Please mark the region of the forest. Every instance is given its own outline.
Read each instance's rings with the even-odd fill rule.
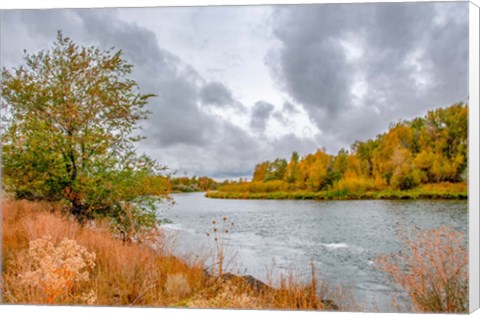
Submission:
[[[468,177],[468,104],[458,103],[445,108],[438,108],[428,112],[426,116],[407,121],[400,121],[391,125],[388,131],[366,141],[357,141],[351,145],[350,150],[342,149],[335,155],[328,154],[324,148],[301,157],[297,152],[293,152],[290,159],[278,158],[273,161],[264,161],[255,166],[251,181],[233,182],[220,186],[218,191],[206,193],[208,197],[216,198],[319,199],[393,198],[466,198]]]

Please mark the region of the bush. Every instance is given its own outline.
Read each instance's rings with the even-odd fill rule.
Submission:
[[[415,312],[452,312],[461,313],[468,312],[468,250],[462,233],[456,231],[449,227],[442,227],[438,229],[419,232],[413,240],[404,240],[406,250],[393,255],[380,257],[376,261],[381,270],[387,273],[395,283],[401,286],[409,296]]]
[[[43,236],[45,237],[30,242],[26,259],[30,262],[29,270],[19,275],[19,283],[24,286],[25,290],[30,291],[34,294],[38,294],[43,302],[48,304],[57,303],[69,303],[79,298],[88,304],[93,304],[96,298],[93,289],[89,292],[84,292],[81,296],[77,292],[79,283],[88,282],[90,276],[89,271],[95,267],[95,253],[88,252],[85,248],[76,243],[74,240],[64,239],[58,244],[54,244],[51,236]]]
[[[416,187],[421,183],[422,179],[422,173],[417,170],[413,170],[407,173],[394,173],[393,177],[392,177],[390,182],[393,187],[402,190],[407,190],[412,189]]]
[[[334,190],[343,191],[348,192],[346,193],[360,194],[373,189],[374,187],[372,180],[366,178],[354,176],[349,176],[342,179],[335,184],[334,185]]]

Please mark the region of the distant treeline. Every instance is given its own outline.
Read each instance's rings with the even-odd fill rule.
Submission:
[[[183,177],[173,177],[169,179],[170,186],[170,190],[174,192],[198,192],[203,191],[216,190],[220,184],[213,179],[205,176],[197,177],[198,176],[189,177],[185,176]]]
[[[426,116],[408,121],[401,121],[391,125],[388,131],[371,140],[355,142],[349,150],[342,149],[335,155],[327,154],[325,148],[301,157],[297,152],[293,152],[289,161],[279,158],[272,161],[265,161],[256,165],[251,182],[236,182],[223,185],[217,188],[227,197],[224,193],[258,193],[308,191],[313,192],[336,192],[342,195],[361,194],[371,191],[394,190],[403,191],[422,186],[434,187],[436,183],[465,183],[467,179],[468,142],[467,138],[468,122],[468,105],[459,103],[446,108],[441,108],[428,112]]]

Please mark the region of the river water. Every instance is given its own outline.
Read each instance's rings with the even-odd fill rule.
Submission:
[[[394,295],[400,302],[407,304],[403,293],[391,283],[385,275],[375,267],[374,261],[377,256],[398,252],[402,246],[397,233],[406,234],[415,229],[428,229],[448,225],[467,233],[468,223],[468,205],[466,201],[442,200],[391,201],[386,200],[336,201],[267,200],[230,200],[205,198],[201,192],[200,193],[174,194],[175,205],[168,209],[158,208],[162,216],[173,222],[165,226],[167,231],[172,231],[176,236],[175,254],[191,257],[191,253],[207,254],[211,247],[213,240],[205,234],[213,229],[212,221],[222,222],[224,216],[235,223],[229,233],[228,256],[233,258],[227,260],[227,269],[233,272],[252,275],[264,281],[270,280],[268,275],[292,271],[301,278],[307,279],[311,274],[311,261],[315,265],[317,277],[326,280],[331,288],[339,286],[345,287],[356,305],[352,310],[379,311],[387,312],[396,311],[391,302]]]

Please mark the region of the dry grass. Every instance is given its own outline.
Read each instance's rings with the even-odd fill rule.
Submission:
[[[56,303],[61,304],[68,304],[73,302],[76,298],[80,297],[80,301],[87,304],[93,304],[96,300],[96,295],[93,289],[82,293],[78,291],[77,287],[84,282],[88,282],[90,278],[90,272],[95,266],[95,253],[90,253],[83,247],[78,244],[73,240],[65,239],[58,244],[53,243],[50,236],[47,235],[42,238],[29,242],[28,254],[24,255],[27,259],[23,265],[29,269],[19,275],[19,285],[24,288],[28,295],[34,297],[43,296],[43,302],[50,304]]]
[[[134,305],[221,308],[278,309],[321,309],[325,307],[322,295],[317,294],[318,288],[314,272],[311,283],[298,283],[293,276],[283,278],[276,282],[281,283],[278,289],[267,286],[259,289],[239,276],[228,279],[205,273],[202,260],[188,263],[170,254],[168,245],[169,241],[165,236],[157,235],[157,244],[150,244],[146,242],[126,244],[112,235],[106,223],[99,222],[81,227],[76,222],[61,214],[59,205],[37,202],[16,201],[4,199],[2,203],[3,220],[2,224],[3,238],[3,247],[2,298],[4,303],[25,304],[59,304]],[[44,269],[54,275],[57,291],[51,293],[43,286],[22,281],[30,272],[38,276],[39,283],[47,279],[39,270],[43,270],[38,262],[32,261],[32,250],[35,246],[49,249],[42,252],[51,263]],[[84,254],[62,255],[65,244]],[[61,272],[67,269],[84,275],[77,279]],[[218,265],[219,255],[224,254],[224,249],[218,248],[215,259]],[[88,257],[95,255],[94,261],[88,266]],[[67,263],[68,259],[74,260],[75,264]],[[73,265],[78,267],[74,270],[67,266]],[[152,245],[156,245],[157,250],[152,249]]]
[[[385,256],[377,259],[378,266],[384,271],[399,285],[404,289],[410,298],[414,307],[413,311],[419,312],[468,313],[468,249],[464,241],[463,233],[456,231],[449,227],[442,227],[438,229],[419,232],[413,240],[404,239],[406,250],[393,256]]]
[[[461,193],[466,192],[468,191],[468,187],[467,183],[463,182],[455,183],[446,182],[442,182],[440,183],[436,183],[424,184],[419,187],[419,190],[427,192],[446,193]]]
[[[76,222],[68,220],[59,213],[47,211],[51,206],[44,203],[2,200],[3,222],[3,282],[2,291],[3,301],[7,303],[36,304],[43,304],[48,303],[41,291],[34,295],[27,287],[22,285],[19,276],[29,271],[31,267],[28,258],[29,243],[49,235],[53,243],[57,244],[64,239],[73,240],[89,252],[96,253],[96,266],[92,271],[89,281],[79,284],[77,291],[82,292],[93,290],[96,294],[96,305],[146,305],[165,306],[177,302],[178,296],[165,288],[168,276],[172,274],[182,274],[191,290],[197,290],[204,287],[208,279],[204,273],[201,263],[193,264],[188,264],[174,257],[161,252],[155,251],[147,244],[125,244],[119,239],[112,236],[107,227],[80,227]],[[56,303],[79,303],[78,298],[67,301],[50,301]]]
[[[333,301],[325,299],[326,290],[317,290],[317,282],[314,277],[309,283],[303,283],[296,280],[291,273],[287,276],[281,276],[279,287],[275,288],[269,285],[252,283],[251,278],[232,275],[227,273],[223,275],[229,277],[218,278],[214,285],[207,288],[192,298],[185,301],[183,305],[196,308],[225,308],[248,309],[269,309],[292,310],[337,310],[338,306]]]

